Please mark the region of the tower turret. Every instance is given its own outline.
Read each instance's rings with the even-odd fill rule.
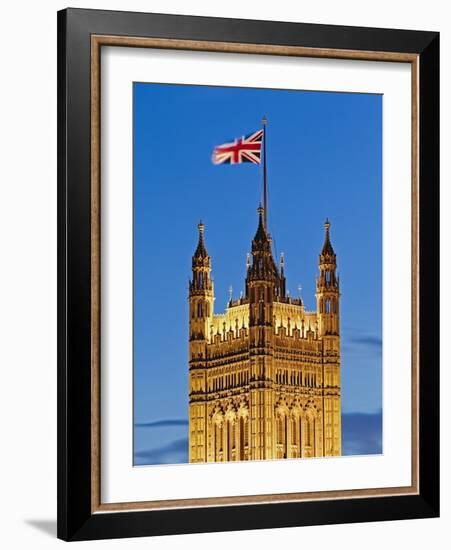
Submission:
[[[189,286],[190,326],[190,342],[204,342],[208,339],[209,333],[209,328],[213,315],[214,289],[213,282],[211,276],[211,260],[206,249],[204,238],[204,225],[201,221],[198,226],[199,234],[198,244],[192,259],[192,279]]]
[[[341,412],[340,389],[341,385],[340,376],[340,353],[339,300],[340,296],[339,287],[339,281],[336,271],[337,267],[336,256],[330,240],[330,222],[326,218],[325,227],[325,240],[319,258],[319,275],[316,286],[317,311],[318,335],[322,342],[323,366],[324,408],[324,450],[325,456],[341,456]]]
[[[339,335],[339,299],[340,295],[339,288],[339,280],[336,271],[337,267],[336,256],[330,240],[330,222],[326,218],[325,227],[325,240],[319,258],[319,275],[316,286],[317,311],[319,330],[319,336],[330,335]]]
[[[250,327],[255,326],[268,326],[272,324],[272,304],[280,285],[280,276],[275,262],[272,255],[270,238],[264,227],[263,214],[263,209],[260,204],[258,209],[259,219],[258,227],[254,238],[252,242],[252,263],[248,268],[246,280],[246,292],[250,305]],[[264,342],[264,335],[262,331],[261,336]]]
[[[189,412],[189,427],[190,439],[193,443],[189,446],[189,462],[206,462],[206,448],[199,441],[198,433],[206,438],[206,429],[204,423],[199,424],[199,419],[205,419],[207,382],[207,347],[209,336],[209,331],[213,318],[214,289],[211,277],[211,261],[204,242],[204,226],[201,221],[198,226],[199,232],[198,244],[192,259],[192,279],[189,284],[189,395],[190,399]]]

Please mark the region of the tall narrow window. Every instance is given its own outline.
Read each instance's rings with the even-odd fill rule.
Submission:
[[[300,415],[298,425],[299,430],[298,434],[299,433],[298,455],[300,457],[302,457],[302,449],[303,439],[302,422],[302,418]]]
[[[283,458],[287,458],[288,456],[288,443],[289,445],[288,436],[288,425],[289,419],[285,415],[284,420],[284,451]]]
[[[297,446],[297,421],[296,417],[293,416],[291,419],[291,444],[295,446],[296,444]]]
[[[222,448],[223,430],[222,425],[217,422],[215,424],[215,460],[220,462],[221,458]]]
[[[307,417],[306,422],[306,442],[307,446],[311,447],[313,444],[313,419],[309,417]]]
[[[239,458],[240,460],[244,460],[245,454],[244,455],[245,447],[245,428],[244,424],[245,424],[243,415],[241,416],[239,420],[239,432],[240,450],[239,448],[240,453]]]
[[[228,438],[227,453],[227,458],[229,461],[233,460],[233,452],[235,449],[235,423],[233,420],[229,420],[227,424],[227,434]]]
[[[245,451],[248,450],[248,457],[249,455],[249,419],[250,418],[246,417],[244,419],[244,445]]]
[[[287,418],[283,415],[279,415],[277,418],[277,434],[278,452],[279,458],[287,458]]]
[[[277,416],[277,443],[278,445],[282,445],[283,443],[283,420],[281,416]]]

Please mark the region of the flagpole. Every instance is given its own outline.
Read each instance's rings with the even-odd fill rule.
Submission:
[[[266,160],[266,131],[267,119],[264,115],[262,119],[263,131],[263,189],[264,211],[264,228],[267,232],[267,183]]]

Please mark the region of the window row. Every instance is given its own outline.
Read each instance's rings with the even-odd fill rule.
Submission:
[[[309,416],[304,418],[295,416],[289,417],[285,415],[278,415],[276,419],[276,426],[277,458],[299,458],[303,456],[303,450],[305,447],[314,448],[315,442],[316,423],[315,419]]]
[[[218,462],[225,461],[230,461],[247,460],[249,456],[249,422],[247,417],[240,416],[237,421],[229,419],[222,423],[214,423],[213,444],[214,460]]]
[[[285,369],[277,369],[275,376],[275,380],[277,384],[287,385],[291,385],[307,387],[317,387],[319,380],[317,373],[311,372],[297,371]]]
[[[240,387],[249,383],[249,371],[241,371],[233,373],[217,376],[209,379],[208,384],[208,391],[219,391],[230,388]]]

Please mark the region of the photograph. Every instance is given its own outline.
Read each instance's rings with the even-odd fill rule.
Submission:
[[[57,536],[65,541],[287,528],[439,517],[439,412],[439,109],[440,37],[437,31],[418,30],[426,21],[398,12],[409,27],[387,27],[369,15],[362,27],[346,19],[332,23],[252,18],[67,8],[58,12],[58,378],[58,474]]]
[[[320,458],[383,454],[382,269],[382,146],[383,94],[135,82],[132,86],[133,108],[133,446],[130,452],[135,467],[169,464]]]

